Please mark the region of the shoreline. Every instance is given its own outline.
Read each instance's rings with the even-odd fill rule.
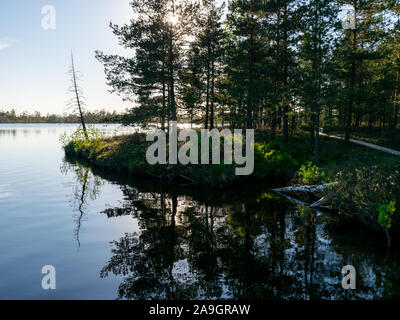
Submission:
[[[226,165],[222,164],[216,165],[183,165],[179,164],[175,165],[151,165],[147,163],[145,155],[147,148],[151,143],[145,142],[145,136],[142,134],[130,134],[104,139],[101,146],[97,151],[95,146],[89,144],[78,148],[71,143],[67,144],[64,148],[66,155],[83,161],[90,165],[100,169],[121,174],[122,173],[137,177],[147,177],[151,179],[158,179],[164,182],[181,186],[197,185],[207,187],[220,188],[239,186],[244,183],[260,183],[267,184],[273,187],[275,179],[273,172],[266,174],[257,177],[254,173],[249,176],[236,176],[235,171],[236,165]]]
[[[375,150],[356,145],[350,145],[338,140],[332,140],[326,137],[321,138],[322,145],[321,164],[317,169],[322,171],[321,180],[310,183],[306,181],[299,181],[299,172],[313,157],[312,149],[306,142],[306,137],[299,138],[290,145],[285,147],[278,141],[271,141],[261,135],[257,135],[255,146],[255,170],[251,176],[238,176],[234,175],[235,165],[165,165],[151,165],[147,163],[145,154],[148,147],[151,143],[146,141],[145,134],[137,133],[109,138],[101,138],[93,143],[89,141],[78,143],[71,141],[64,144],[64,149],[67,156],[82,160],[90,166],[113,173],[121,174],[139,178],[157,179],[164,183],[182,187],[199,186],[219,189],[240,187],[245,189],[247,184],[255,185],[260,184],[268,185],[273,189],[291,186],[324,184],[338,181],[337,186],[333,191],[334,195],[331,205],[339,215],[351,217],[380,231],[378,215],[379,207],[386,203],[387,195],[381,189],[371,190],[367,187],[380,175],[384,176],[396,167],[397,157]],[[400,233],[400,219],[393,217],[393,232]],[[369,174],[374,167],[377,171],[376,175]],[[364,203],[364,197],[371,198],[368,203]],[[358,172],[364,171],[363,181]],[[311,195],[299,195],[306,198]],[[315,171],[312,175],[314,180]]]

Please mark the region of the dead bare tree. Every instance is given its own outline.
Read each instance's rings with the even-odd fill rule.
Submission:
[[[76,71],[74,61],[73,53],[71,50],[71,66],[69,72],[71,76],[71,82],[72,84],[68,91],[73,95],[71,99],[67,101],[68,109],[72,109],[76,110],[79,114],[82,126],[83,131],[86,139],[89,139],[87,130],[84,118],[83,107],[86,106],[84,101],[85,97],[83,96],[83,92],[79,84],[81,80],[81,73],[78,71]]]

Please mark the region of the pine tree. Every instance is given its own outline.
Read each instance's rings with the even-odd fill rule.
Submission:
[[[295,49],[297,46],[297,38],[299,37],[302,18],[304,14],[302,2],[294,0],[273,0],[269,1],[261,1],[265,4],[266,18],[264,23],[271,46],[272,70],[275,99],[273,100],[274,107],[272,129],[274,137],[276,128],[282,126],[284,142],[287,144],[289,140],[289,114],[294,98],[294,93],[293,89],[298,78],[298,69]]]
[[[330,35],[330,31],[334,29],[334,25],[338,10],[332,1],[326,0],[310,0],[301,8],[304,12],[301,42],[299,53],[301,73],[300,90],[305,112],[310,114],[310,132],[311,144],[315,145],[315,160],[318,165],[319,159],[319,138],[321,111],[324,103],[328,78],[327,76],[328,72],[331,47],[331,43],[333,43],[333,34]]]
[[[182,55],[192,28],[192,21],[197,13],[197,4],[188,0],[175,1],[171,0],[132,0],[131,5],[136,17],[129,24],[121,27],[113,24],[110,25],[114,33],[125,48],[133,50],[133,57],[128,58],[116,55],[107,55],[101,52],[96,52],[97,59],[104,63],[107,80],[113,92],[123,95],[125,99],[132,101],[138,104],[130,113],[126,119],[126,123],[142,122],[146,124],[155,120],[161,123],[163,129],[166,121],[177,121],[177,99],[176,94],[178,73],[182,65]],[[156,115],[158,119],[154,119]]]
[[[215,100],[216,80],[221,71],[221,59],[223,52],[222,42],[224,35],[221,21],[224,8],[224,4],[218,7],[215,0],[203,0],[201,10],[198,21],[199,29],[196,39],[200,49],[200,56],[203,62],[203,68],[204,72],[206,97],[205,100],[205,128],[214,128],[215,122]]]
[[[268,65],[268,58],[266,55],[266,48],[268,44],[263,25],[263,20],[265,16],[264,6],[264,2],[255,0],[249,1],[234,0],[230,3],[229,12],[227,16],[227,22],[228,28],[227,32],[226,63],[226,82],[229,93],[235,102],[231,110],[231,117],[236,127],[245,127],[249,129],[253,128],[258,119],[258,115],[262,112],[264,96],[267,94],[268,82],[266,69]]]
[[[342,57],[346,91],[346,103],[344,111],[345,125],[345,138],[347,142],[350,140],[351,132],[355,112],[358,116],[359,112],[360,101],[362,98],[362,91],[363,82],[362,73],[363,64],[378,58],[376,51],[377,45],[382,38],[382,30],[379,24],[382,18],[381,3],[374,0],[354,0],[347,3],[339,0],[339,4],[343,5],[350,4],[355,13],[355,28],[342,30],[342,38],[337,49],[341,52],[340,55]]]
[[[194,117],[201,114],[201,108],[203,101],[204,86],[202,80],[203,70],[203,66],[202,61],[200,57],[200,49],[197,42],[193,41],[187,53],[187,61],[185,66],[180,73],[180,77],[181,87],[180,93],[182,101],[183,108],[187,113],[189,117],[191,126],[193,125]]]

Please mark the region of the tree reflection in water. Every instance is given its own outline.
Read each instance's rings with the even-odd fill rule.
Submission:
[[[71,201],[71,205],[76,213],[74,217],[76,225],[76,228],[74,232],[79,249],[81,245],[80,240],[80,232],[82,225],[82,223],[85,217],[85,212],[88,202],[96,200],[99,195],[101,187],[103,183],[100,177],[93,175],[89,168],[82,165],[76,164],[72,165],[69,163],[64,161],[60,171],[66,173],[70,171],[74,171],[76,182],[74,186],[74,193]]]
[[[399,256],[394,254],[385,261],[386,251],[378,244],[371,245],[366,239],[375,240],[374,236],[358,228],[356,233],[353,228],[346,231],[329,216],[318,215],[312,210],[302,207],[294,207],[273,193],[248,190],[229,194],[191,190],[179,190],[169,187],[164,188],[158,183],[121,183],[124,199],[120,206],[102,211],[111,219],[129,215],[138,222],[140,232],[126,234],[120,239],[112,242],[112,256],[101,271],[102,279],[112,274],[124,277],[119,287],[118,298],[123,299],[165,299],[169,300],[186,299],[358,299],[391,298],[399,294],[399,278],[396,273]],[[350,292],[343,291],[341,269],[348,264],[354,265],[357,270],[357,290]],[[82,190],[87,190],[86,171],[76,173]],[[85,191],[79,195],[85,198]]]

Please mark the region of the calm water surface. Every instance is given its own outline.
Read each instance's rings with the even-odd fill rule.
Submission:
[[[71,160],[65,160],[59,140],[60,134],[75,130],[73,125],[0,125],[0,299],[240,299],[379,299],[400,298],[399,250],[387,253],[385,239],[366,230],[336,224],[328,217],[300,207],[295,207],[266,188],[247,186],[226,192],[195,189],[192,185],[179,188],[163,185],[156,181],[132,181],[100,172],[95,172]],[[357,268],[357,290],[348,293],[341,288],[341,268],[349,264]],[[57,272],[57,291],[43,291],[41,268],[46,265],[54,265]],[[121,133],[119,126],[99,126],[106,135]]]

